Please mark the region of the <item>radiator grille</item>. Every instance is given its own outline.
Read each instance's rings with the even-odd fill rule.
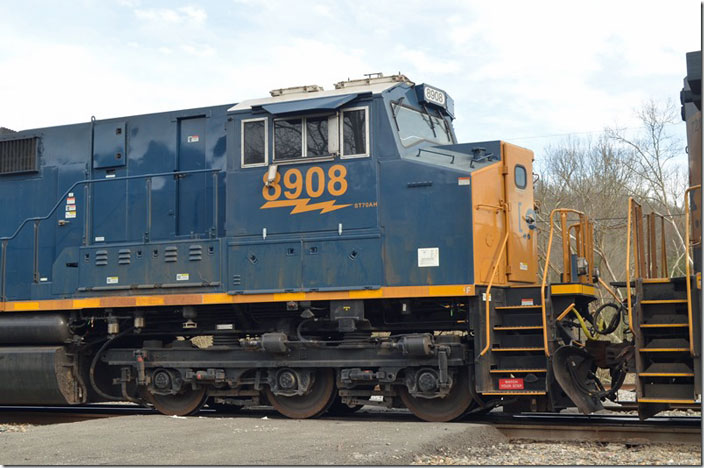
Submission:
[[[34,137],[0,141],[0,174],[6,174],[37,171],[37,152],[38,138]]]

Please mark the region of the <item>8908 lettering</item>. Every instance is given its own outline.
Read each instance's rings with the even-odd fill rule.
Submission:
[[[308,198],[319,198],[326,192],[332,196],[340,196],[346,193],[348,185],[346,179],[347,169],[342,165],[338,164],[330,167],[327,172],[327,178],[324,170],[319,165],[308,168],[304,176],[298,168],[288,169],[283,176],[283,188],[281,184],[282,175],[277,173],[275,180],[268,186],[262,187],[262,195],[265,200],[272,201],[280,199],[282,195],[287,199],[292,200],[300,198],[304,191]],[[266,185],[267,179],[267,173],[263,178]]]

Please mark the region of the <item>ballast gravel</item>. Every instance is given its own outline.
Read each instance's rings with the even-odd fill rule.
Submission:
[[[0,433],[17,432],[25,432],[32,426],[28,424],[0,424]]]
[[[638,445],[607,443],[577,442],[545,443],[535,442],[522,442],[520,443],[503,443],[487,446],[471,446],[459,451],[450,451],[434,455],[423,455],[415,458],[413,465],[612,465],[671,465],[702,466],[701,446],[680,444],[660,444]]]

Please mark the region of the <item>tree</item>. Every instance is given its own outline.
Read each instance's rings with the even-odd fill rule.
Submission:
[[[605,132],[606,137],[621,150],[630,155],[627,170],[633,191],[638,193],[648,208],[664,215],[671,228],[671,245],[676,261],[671,263],[670,274],[683,273],[682,260],[685,250],[685,245],[681,215],[684,209],[684,191],[687,185],[684,170],[677,160],[685,154],[683,139],[669,132],[669,127],[680,122],[678,110],[671,101],[660,103],[650,99],[636,112],[642,128],[631,138],[623,128],[607,128]]]

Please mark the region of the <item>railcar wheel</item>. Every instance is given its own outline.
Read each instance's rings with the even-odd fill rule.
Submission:
[[[406,386],[399,387],[399,394],[403,403],[414,415],[423,420],[431,422],[446,422],[454,420],[464,415],[473,401],[468,389],[469,381],[468,370],[461,370],[457,375],[449,392],[444,398],[429,398],[415,397],[410,394]]]
[[[206,389],[203,387],[196,390],[188,389],[176,395],[161,395],[149,393],[148,391],[144,393],[145,400],[153,405],[156,410],[165,415],[182,416],[187,416],[196,414],[203,406],[207,398]]]
[[[290,396],[276,395],[267,386],[266,391],[266,396],[271,404],[278,412],[287,417],[294,419],[300,419],[313,418],[319,416],[327,410],[333,402],[336,388],[335,383],[334,372],[330,369],[318,369],[312,373],[313,380],[307,393],[302,395]]]

